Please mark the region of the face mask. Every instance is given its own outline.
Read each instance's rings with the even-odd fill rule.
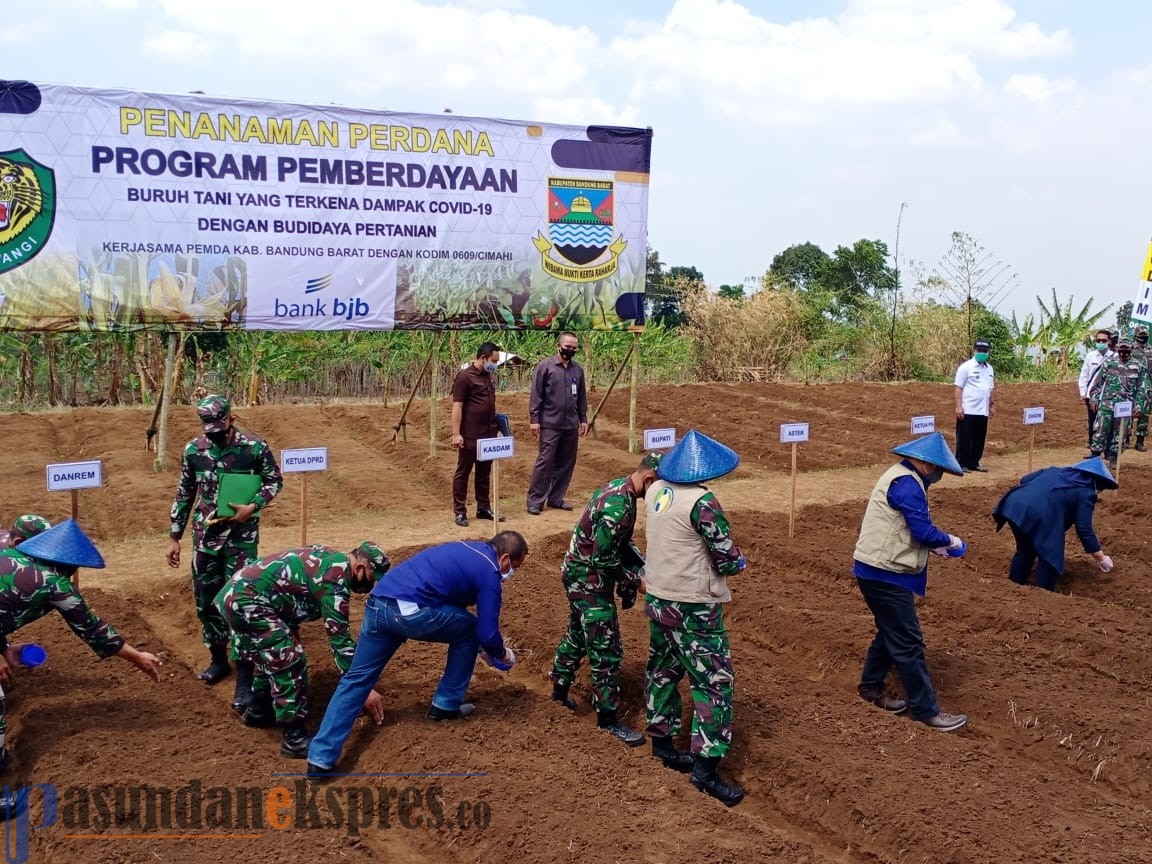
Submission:
[[[935,467],[929,474],[925,476],[924,481],[926,486],[929,486],[938,482],[942,479],[944,473],[943,468]]]
[[[226,430],[215,432],[206,432],[205,435],[212,443],[218,446],[224,445],[227,441],[231,430],[227,428]]]
[[[1136,337],[1136,341],[1141,344],[1147,343],[1148,339],[1147,334],[1143,334]]]
[[[501,575],[501,581],[505,582],[514,575],[516,569],[511,566],[509,561],[509,566],[508,570],[501,570],[500,577]]]
[[[483,366],[485,372],[490,374],[496,372],[498,368],[498,364],[494,362],[485,362]]]
[[[574,357],[577,352],[577,349],[571,348],[561,348],[559,351],[560,356],[564,357],[566,359],[570,359]]]
[[[1097,342],[1096,345],[1097,350],[1103,353],[1107,351],[1108,347],[1108,342]]]
[[[1119,351],[1119,357],[1120,361],[1125,363],[1129,361],[1131,355],[1131,351]]]
[[[989,357],[989,352],[976,352],[974,356],[978,363],[986,363]]]

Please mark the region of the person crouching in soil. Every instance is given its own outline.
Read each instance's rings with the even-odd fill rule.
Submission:
[[[853,571],[859,588],[875,620],[877,632],[866,655],[858,690],[861,697],[882,709],[898,714],[910,709],[914,719],[940,731],[955,731],[967,725],[967,715],[941,712],[925,659],[925,647],[914,598],[926,594],[928,554],[962,556],[965,546],[959,537],[943,532],[931,522],[926,490],[946,472],[960,477],[964,472],[939,431],[894,448],[892,452],[904,458],[881,475],[870,495],[855,549]],[[908,700],[887,696],[886,676],[894,665],[899,673]]]

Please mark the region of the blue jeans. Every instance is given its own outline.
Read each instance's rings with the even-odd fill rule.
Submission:
[[[1009,576],[1012,582],[1022,585],[1028,585],[1033,565],[1036,564],[1036,580],[1037,586],[1049,591],[1055,591],[1056,584],[1061,575],[1043,559],[1039,557],[1031,538],[1010,521],[1008,523],[1016,542],[1017,548],[1010,564]]]
[[[915,595],[906,589],[881,581],[857,579],[858,586],[875,619],[877,633],[867,653],[860,681],[861,690],[884,692],[886,675],[894,665],[900,676],[914,718],[921,720],[938,715],[940,711],[926,662],[923,637],[915,607]]]
[[[370,595],[352,663],[347,673],[341,679],[327,707],[319,730],[310,744],[308,762],[328,770],[338,761],[344,744],[360,711],[383,670],[398,648],[408,639],[447,643],[449,647],[445,669],[432,701],[435,707],[449,711],[459,708],[469,687],[479,649],[475,616],[465,609],[452,606],[426,607],[409,616],[402,616],[394,599]]]

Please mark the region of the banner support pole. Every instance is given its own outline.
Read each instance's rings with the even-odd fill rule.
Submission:
[[[159,407],[159,424],[156,457],[154,464],[154,471],[159,472],[165,470],[167,457],[168,426],[175,371],[178,337],[176,331],[171,331],[168,336],[168,344],[165,365],[164,378],[161,389],[161,399]]]
[[[601,410],[613,391],[624,369],[627,365],[633,353],[636,350],[637,344],[634,340],[630,345],[628,351],[618,367],[616,372],[607,390],[595,409],[589,419],[589,426],[594,438],[597,438],[595,426],[595,422]]]
[[[430,352],[414,384],[402,411],[401,415],[394,429],[392,440],[394,443],[402,428],[404,429],[404,440],[407,441],[406,432],[406,416],[414,399],[419,386],[431,363],[432,359],[432,352]]]

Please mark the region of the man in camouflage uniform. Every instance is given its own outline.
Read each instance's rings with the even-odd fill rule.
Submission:
[[[655,480],[659,455],[647,455],[630,475],[610,481],[594,494],[575,527],[560,570],[570,607],[568,627],[555,653],[551,676],[554,686],[552,698],[573,710],[577,707],[568,695],[584,655],[588,656],[592,686],[592,702],[598,716],[598,726],[632,747],[644,743],[643,734],[618,721],[622,647],[613,590],[622,597],[621,608],[628,609],[635,604],[644,566],[643,558],[632,542],[638,500]]]
[[[1132,401],[1134,418],[1141,416],[1146,399],[1147,381],[1144,366],[1133,358],[1131,343],[1125,340],[1118,343],[1116,358],[1099,367],[1088,387],[1090,404],[1097,412],[1096,424],[1090,448],[1093,455],[1100,455],[1106,452],[1112,468],[1116,468],[1117,450],[1120,445],[1118,431],[1114,427],[1114,406],[1117,402]]]
[[[116,656],[129,661],[158,682],[161,662],[156,656],[135,649],[108,624],[94,614],[71,581],[79,566],[103,568],[104,562],[98,551],[75,522],[67,520],[21,543],[19,548],[0,552],[0,776],[9,768],[9,756],[5,740],[6,726],[3,688],[11,686],[13,668],[20,665],[19,646],[9,645],[9,637],[23,626],[39,619],[54,610],[59,612],[71,630],[101,658]],[[16,796],[16,785],[0,780],[0,815],[15,816],[26,804],[26,796]]]
[[[1134,344],[1132,348],[1132,359],[1140,363],[1143,369],[1143,383],[1145,394],[1144,402],[1138,406],[1141,414],[1135,424],[1136,438],[1135,450],[1142,452],[1146,451],[1145,441],[1149,430],[1149,413],[1152,408],[1152,365],[1152,352],[1148,346],[1149,333],[1147,327],[1139,326],[1135,328]]]
[[[291,758],[306,758],[310,741],[305,728],[307,713],[307,658],[296,631],[302,622],[323,619],[334,658],[341,675],[348,671],[356,647],[349,628],[349,593],[367,594],[390,567],[386,554],[376,544],[366,541],[347,554],[321,545],[295,549],[263,558],[237,571],[217,596],[215,605],[233,631],[234,649],[242,664],[255,665],[250,692],[240,695],[246,704],[243,716],[245,724],[262,728],[277,723],[283,728],[281,754]],[[382,718],[382,699],[374,690],[364,704],[379,722]]]
[[[255,561],[257,554],[260,512],[275,498],[283,484],[279,467],[271,449],[263,439],[242,432],[234,426],[229,400],[219,395],[210,395],[199,401],[197,410],[205,433],[189,442],[183,451],[180,480],[171,512],[171,529],[167,552],[168,564],[179,568],[181,556],[180,543],[197,497],[199,501],[193,517],[192,573],[196,610],[211,657],[211,664],[197,676],[210,687],[229,675],[228,651],[229,629],[213,601],[227,580],[235,571]],[[221,473],[255,474],[262,478],[262,486],[251,503],[216,501]],[[235,516],[221,519],[216,516],[219,502],[234,507]]]
[[[26,514],[18,518],[10,531],[0,530],[0,550],[16,548],[19,544],[51,528],[50,522],[42,517],[32,514]]]
[[[662,460],[658,469],[659,480],[646,492],[646,612],[649,619],[650,644],[646,680],[648,732],[652,737],[653,755],[674,771],[692,771],[692,785],[732,807],[745,796],[741,786],[724,781],[717,772],[718,762],[729,752],[733,728],[733,670],[728,635],[723,618],[723,604],[732,599],[725,578],[745,570],[747,561],[731,537],[728,521],[716,497],[702,483],[728,474],[740,463],[736,452],[692,429]],[[677,685],[687,672],[694,705],[691,754],[676,750],[671,739],[681,731],[681,699]]]

